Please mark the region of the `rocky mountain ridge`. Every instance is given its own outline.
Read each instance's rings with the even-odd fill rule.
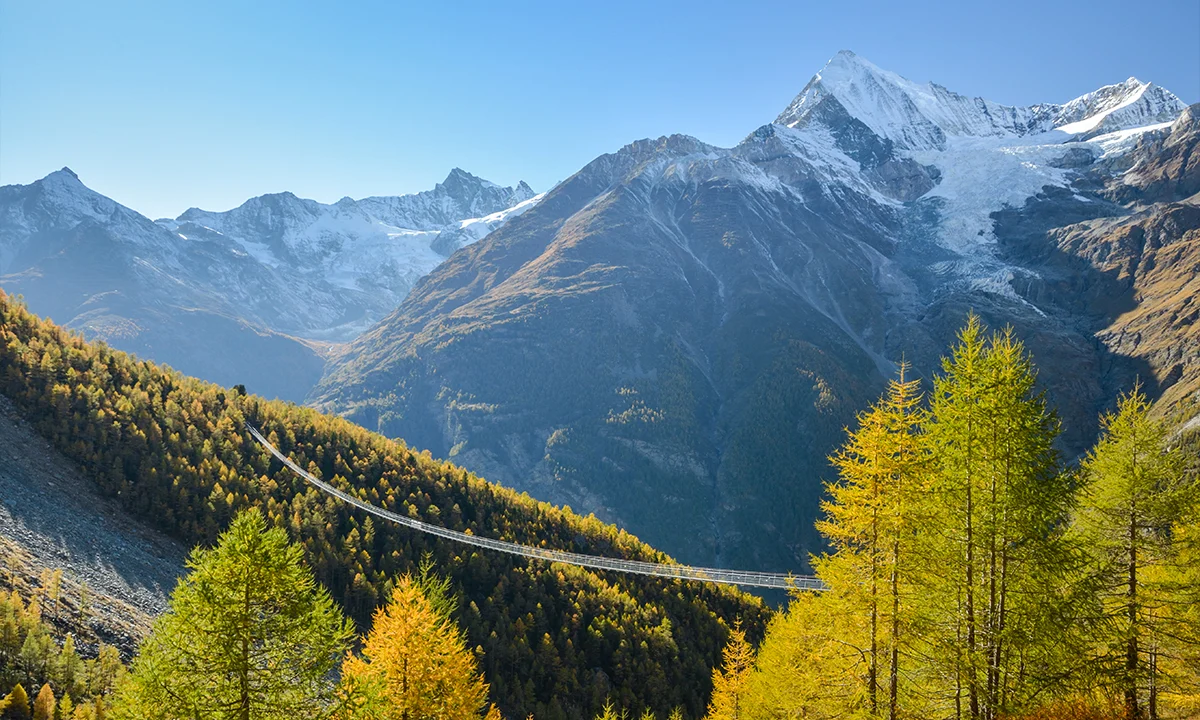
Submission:
[[[441,264],[387,319],[349,345],[309,400],[534,495],[620,522],[689,562],[800,571],[819,544],[812,525],[829,468],[824,461],[858,411],[872,401],[902,356],[927,378],[970,308],[996,327],[1011,323],[1034,351],[1045,386],[1066,417],[1063,452],[1078,453],[1093,440],[1099,411],[1140,375],[1164,398],[1193,365],[1164,366],[1167,350],[1186,328],[1196,271],[1185,261],[1172,261],[1169,280],[1132,272],[1118,297],[1110,293],[1111,270],[1055,234],[1082,232],[1087,223],[1134,222],[1141,212],[1174,259],[1195,235],[1188,196],[1192,114],[1168,91],[1138,80],[1118,83],[1064,104],[1009,108],[903,79],[845,51],[832,59],[779,117],[727,150],[682,135],[639,141],[596,159],[546,195],[535,208]],[[1185,288],[1153,323],[1162,336],[1151,345],[1123,346],[1105,334],[1176,285]],[[1111,233],[1092,234],[1095,243],[1112,244]]]
[[[245,385],[266,395],[298,400],[320,379],[327,345],[347,340],[391,311],[416,281],[463,244],[473,242],[537,202],[527,184],[505,189],[457,169],[431,191],[406,196],[369,198],[326,205],[285,193],[258,197],[224,214],[190,209],[176,220],[153,221],[86,187],[73,172],[65,168],[31,184],[0,187],[0,287],[24,295],[33,310],[116,346],[220,383]],[[381,217],[415,226],[388,225]]]

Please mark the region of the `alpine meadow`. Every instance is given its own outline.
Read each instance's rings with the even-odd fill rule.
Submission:
[[[1200,5],[1174,0],[978,5],[799,4],[762,0],[734,8],[683,2],[501,5],[370,2],[318,9],[304,4],[0,3],[0,648],[0,720],[1200,720]]]

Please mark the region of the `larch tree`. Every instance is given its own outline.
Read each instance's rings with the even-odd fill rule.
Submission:
[[[58,704],[57,711],[57,717],[63,720],[72,720],[75,706],[69,694],[65,694]]]
[[[925,588],[922,624],[931,691],[941,695],[954,717],[989,720],[1027,707],[1054,683],[1063,681],[1061,664],[1070,644],[1053,628],[1071,613],[1066,590],[1075,564],[1062,532],[1075,500],[1074,483],[1059,468],[1053,445],[1060,425],[1036,387],[1036,375],[1031,358],[1010,329],[987,337],[979,318],[972,314],[935,382],[926,432],[938,458],[926,504],[929,530],[921,535]]]
[[[43,685],[35,698],[33,709],[33,720],[54,720],[56,704],[56,698],[49,684],[48,683]]]
[[[862,691],[869,717],[896,719],[901,713],[901,657],[908,654],[907,613],[912,583],[911,540],[918,522],[919,499],[928,465],[928,453],[920,429],[924,419],[918,381],[906,380],[907,365],[901,364],[898,378],[891,381],[882,400],[859,416],[858,426],[832,460],[839,473],[839,480],[827,486],[828,499],[821,505],[826,517],[816,525],[835,551],[814,561],[818,573],[832,589],[831,597],[844,599],[844,612],[863,616],[867,634],[863,649],[864,677]]]
[[[747,677],[739,699],[739,711],[747,718],[862,718],[867,708],[861,698],[863,651],[858,642],[866,634],[862,617],[844,613],[845,599],[830,592],[797,592],[785,611],[775,616],[757,653],[754,668]]]
[[[747,641],[739,622],[731,630],[730,637],[722,652],[722,662],[720,667],[713,670],[713,690],[705,720],[741,720],[745,715],[742,705],[742,698],[749,675],[753,668],[755,659],[754,650]]]
[[[164,719],[203,717],[224,720],[308,720],[328,717],[333,711],[334,670],[353,639],[351,626],[302,561],[302,548],[290,543],[281,528],[268,529],[262,515],[256,509],[239,514],[212,549],[196,549],[187,563],[190,570],[172,593],[169,610],[155,621],[152,631],[140,647],[127,680],[119,687],[114,702],[114,715],[119,718]]]
[[[1171,656],[1187,652],[1190,623],[1177,621],[1195,598],[1188,565],[1189,519],[1193,522],[1194,492],[1192,484],[1185,482],[1181,454],[1171,446],[1167,425],[1151,417],[1149,401],[1139,386],[1120,399],[1116,413],[1104,417],[1102,437],[1083,463],[1086,500],[1076,518],[1095,565],[1101,602],[1107,623],[1100,639],[1104,653],[1098,662],[1108,670],[1108,679],[1123,697],[1126,720],[1158,719],[1160,690],[1172,691],[1170,675],[1161,671]]]
[[[3,717],[7,720],[28,720],[32,717],[28,694],[22,685],[18,683],[4,699],[1,704],[3,707]]]
[[[424,718],[443,718],[457,720],[486,717],[496,719],[500,714],[487,702],[488,687],[478,672],[476,661],[467,646],[463,633],[449,616],[445,586],[437,581],[404,575],[397,579],[388,603],[375,611],[371,630],[365,640],[361,657],[349,656],[343,665],[343,682],[366,692],[377,692],[375,702],[367,702],[364,715],[382,720],[420,720]]]

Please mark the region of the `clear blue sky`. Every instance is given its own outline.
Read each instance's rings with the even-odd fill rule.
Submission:
[[[0,184],[27,183],[66,165],[89,186],[152,217],[176,215],[191,205],[223,211],[257,194],[287,190],[329,203],[347,195],[397,194],[429,188],[455,165],[504,185],[524,179],[541,191],[592,159],[638,138],[681,132],[726,147],[773,118],[832,54],[844,47],[905,76],[1007,104],[1062,101],[1132,75],[1166,86],[1188,102],[1200,101],[1200,2],[960,2],[926,3],[796,2],[518,2],[338,3],[0,0]]]

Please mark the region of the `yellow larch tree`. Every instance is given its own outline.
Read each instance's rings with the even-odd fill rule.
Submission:
[[[840,600],[845,613],[860,617],[867,634],[860,645],[860,681],[846,699],[848,708],[860,705],[867,717],[896,719],[902,712],[901,663],[908,644],[906,610],[911,590],[910,551],[920,503],[915,501],[921,490],[929,455],[919,429],[923,420],[918,382],[906,378],[907,365],[901,364],[897,378],[891,381],[882,400],[859,416],[859,425],[832,460],[839,473],[839,481],[826,486],[829,499],[821,505],[826,517],[816,525],[829,541],[834,552],[814,560],[815,568],[831,590],[827,604]]]
[[[463,634],[436,598],[431,599],[418,579],[406,575],[397,579],[389,603],[375,611],[372,628],[365,641],[361,657],[349,656],[343,666],[343,681],[378,696],[370,716],[382,720],[419,720],[425,718],[456,720],[498,716],[498,712],[487,702],[488,687],[478,672],[476,661],[467,647]]]
[[[739,720],[744,717],[742,698],[747,680],[754,666],[755,655],[753,649],[747,641],[739,623],[735,623],[726,646],[723,650],[721,667],[713,669],[713,689],[706,720]]]

